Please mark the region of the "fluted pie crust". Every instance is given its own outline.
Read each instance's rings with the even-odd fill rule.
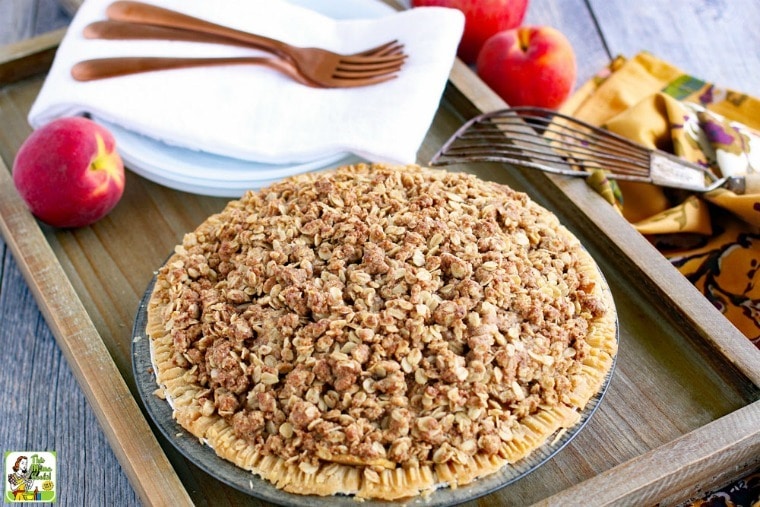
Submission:
[[[551,213],[511,189],[467,175],[425,168],[358,164],[326,173],[300,175],[234,201],[186,236],[160,271],[148,307],[148,332],[160,395],[171,403],[177,422],[225,459],[291,493],[321,495],[345,494],[391,500],[423,494],[443,486],[458,487],[526,457],[559,431],[577,424],[580,412],[600,390],[617,354],[616,315],[610,292],[593,259]]]

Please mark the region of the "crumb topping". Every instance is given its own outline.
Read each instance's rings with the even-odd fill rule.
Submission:
[[[594,281],[579,267],[579,244],[568,234],[558,234],[558,220],[517,191],[463,174],[428,169],[357,165],[326,173],[288,179],[261,192],[250,192],[184,238],[171,261],[160,270],[156,286],[164,291],[163,322],[173,341],[174,361],[201,390],[197,395],[203,416],[217,413],[228,421],[237,435],[265,455],[275,455],[307,472],[324,461],[365,463],[364,478],[370,481],[381,469],[453,462],[464,464],[475,454],[494,455],[514,438],[520,420],[544,407],[570,403],[589,346],[586,337],[590,322],[606,312],[605,303],[594,291]]]

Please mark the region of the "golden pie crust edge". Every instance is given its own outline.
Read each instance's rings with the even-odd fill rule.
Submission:
[[[601,389],[612,367],[617,349],[617,317],[610,289],[592,257],[569,230],[558,223],[557,232],[566,236],[570,243],[577,246],[579,265],[594,283],[594,293],[604,301],[607,311],[600,317],[590,322],[586,340],[591,349],[582,362],[581,374],[574,378],[575,388],[568,404],[561,403],[553,407],[541,406],[537,412],[523,419],[512,440],[503,444],[499,453],[492,455],[476,454],[465,464],[451,462],[406,469],[397,467],[377,473],[347,457],[332,457],[333,461],[319,466],[317,470],[299,468],[298,463],[288,463],[280,457],[263,455],[252,449],[245,440],[236,436],[230,424],[216,413],[209,416],[203,415],[197,397],[204,389],[192,383],[186,370],[174,364],[171,336],[162,323],[164,291],[157,285],[151,295],[147,308],[148,323],[146,331],[150,339],[150,350],[160,394],[171,403],[175,420],[184,428],[212,448],[218,456],[270,482],[280,489],[297,494],[326,496],[338,494],[354,495],[358,498],[393,500],[425,494],[443,486],[455,488],[492,473],[529,455],[561,430],[570,428],[580,421],[580,412]],[[176,258],[174,254],[166,263],[170,264]],[[207,221],[217,219],[218,215],[212,215]]]

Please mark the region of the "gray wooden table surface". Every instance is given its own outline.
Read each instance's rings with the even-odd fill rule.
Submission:
[[[4,241],[0,238],[0,406],[0,450],[56,450],[58,457],[59,505],[135,505],[138,501],[53,338]],[[574,45],[579,63],[579,84],[591,76],[616,54],[631,56],[642,50],[647,50],[694,75],[722,86],[760,96],[760,0],[754,0],[582,0],[532,0],[525,24],[551,25],[563,31]],[[54,0],[0,0],[0,44],[6,44],[65,26],[71,20],[64,6],[72,4]],[[349,9],[350,0],[334,0],[344,1]]]

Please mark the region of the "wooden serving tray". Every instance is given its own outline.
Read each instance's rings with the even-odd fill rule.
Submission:
[[[499,164],[475,164],[449,168],[468,171],[526,192],[558,215],[595,256],[614,293],[620,320],[620,348],[616,369],[603,403],[584,430],[561,452],[529,476],[482,499],[489,505],[568,505],[581,503],[653,505],[677,503],[711,487],[720,486],[760,465],[760,353],[619,215],[580,180],[518,170]],[[31,133],[25,117],[41,86],[52,55],[63,33],[57,32],[0,51],[0,229],[134,489],[145,504],[188,505],[214,502],[221,497],[229,503],[257,504],[257,500],[216,481],[185,460],[152,428],[142,411],[131,371],[131,330],[138,304],[153,274],[182,237],[228,201],[174,191],[128,173],[124,198],[110,215],[91,227],[70,231],[53,230],[35,221],[14,189],[9,169],[21,143]],[[439,111],[419,155],[422,165],[465,120],[481,112],[507,107],[466,66],[456,63]]]

